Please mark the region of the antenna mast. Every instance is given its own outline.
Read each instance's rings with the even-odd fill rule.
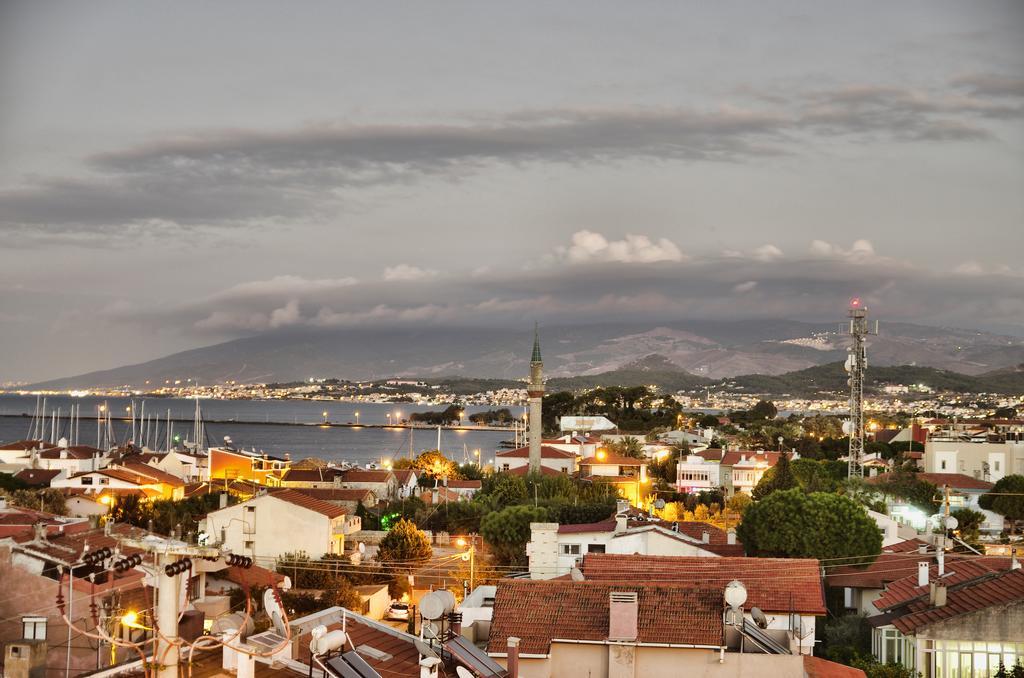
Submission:
[[[873,331],[869,330],[867,318],[867,308],[858,297],[851,300],[848,313],[849,323],[848,333],[852,339],[845,367],[850,376],[848,382],[851,388],[850,403],[850,419],[844,426],[844,430],[849,436],[848,477],[863,477],[864,430],[863,390],[866,367],[866,337],[873,334],[877,336],[877,329]]]

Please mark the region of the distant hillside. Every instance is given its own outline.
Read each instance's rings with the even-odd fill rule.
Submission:
[[[924,385],[936,390],[962,393],[967,392],[984,392],[1013,394],[1024,393],[1024,370],[1017,368],[1009,368],[975,376],[927,367],[905,365],[897,366],[869,366],[866,377],[865,390],[879,392],[883,386],[890,384],[912,385],[917,384]],[[779,375],[745,375],[724,380],[718,384],[742,388],[757,393],[808,395],[820,392],[842,392],[848,389],[848,375],[840,361]]]
[[[593,375],[550,379],[547,386],[550,391],[573,390],[611,386],[653,385],[667,391],[690,390],[713,382],[709,379],[697,376],[683,370],[663,356],[652,354],[622,368]]]
[[[142,363],[34,384],[28,388],[60,390],[131,386],[136,388],[191,378],[204,385],[232,380],[247,383],[302,381],[312,377],[359,381],[396,377],[440,380],[449,375],[514,382],[527,376],[533,328],[509,329],[426,326],[388,329],[327,329],[289,328],[179,353]],[[719,322],[679,320],[656,325],[628,323],[541,327],[541,343],[547,376],[566,379],[569,386],[601,385],[624,379],[678,389],[695,388],[705,379],[719,380],[753,374],[778,375],[784,384],[791,374],[843,359],[848,341],[833,323],[809,323],[784,320]],[[963,374],[983,376],[1024,362],[1024,339],[969,330],[882,322],[882,333],[868,342],[872,368],[888,365],[921,365]]]

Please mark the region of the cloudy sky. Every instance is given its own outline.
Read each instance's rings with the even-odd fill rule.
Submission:
[[[522,326],[527,323],[777,316],[813,320],[838,319],[848,296],[863,295],[878,318],[1024,332],[1024,4],[1018,2],[528,3],[26,2],[0,4],[0,381],[41,379],[120,365],[249,334],[285,328],[430,324]]]

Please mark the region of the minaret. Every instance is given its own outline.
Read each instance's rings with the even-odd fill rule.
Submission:
[[[530,410],[529,421],[529,473],[540,473],[541,465],[542,415],[542,401],[544,393],[543,372],[543,364],[540,350],[538,329],[535,325],[535,334],[532,355],[530,365],[530,381],[528,385],[528,394]]]

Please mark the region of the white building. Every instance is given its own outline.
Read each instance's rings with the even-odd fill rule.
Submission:
[[[326,553],[343,554],[346,536],[361,530],[361,520],[335,504],[313,498],[297,490],[283,489],[259,495],[245,502],[210,512],[201,527],[212,543],[220,544],[235,553],[257,558],[275,558],[287,553],[304,553],[315,559]]]
[[[680,492],[695,493],[726,488],[726,496],[732,495],[732,467],[694,454],[678,461],[676,486]]]
[[[994,483],[1007,475],[1024,474],[1024,442],[1019,441],[999,442],[970,442],[932,437],[926,444],[923,462],[925,471],[931,473],[958,473]]]
[[[635,521],[635,516],[619,515],[597,523],[561,525],[554,523],[531,523],[531,540],[527,545],[531,579],[548,579],[566,574],[589,553],[597,553],[708,557],[742,556],[744,552],[733,531],[727,532],[707,523],[693,521],[672,523],[656,520]]]
[[[562,473],[571,474],[576,471],[576,454],[550,445],[541,445],[541,465],[542,473]],[[529,447],[522,447],[514,449],[496,453],[496,470],[518,474],[524,474],[528,471],[529,459]]]

